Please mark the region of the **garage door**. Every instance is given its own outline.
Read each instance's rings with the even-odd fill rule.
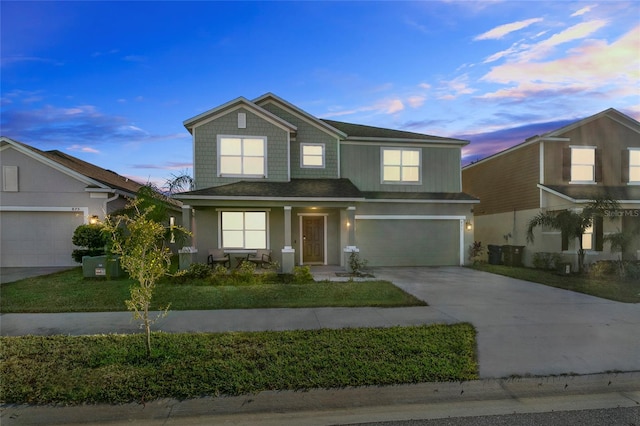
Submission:
[[[84,222],[83,214],[75,212],[6,212],[0,212],[0,258],[2,267],[57,266],[71,266],[78,265],[71,257],[71,253],[75,247],[71,241],[75,229]]]
[[[356,241],[362,258],[367,260],[369,266],[435,266],[460,265],[460,220],[406,219],[361,219],[356,221]]]

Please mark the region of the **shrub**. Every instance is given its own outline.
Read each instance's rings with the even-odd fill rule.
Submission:
[[[73,250],[72,257],[76,262],[81,263],[84,256],[99,256],[105,254],[105,247],[108,241],[108,235],[104,233],[104,229],[103,225],[97,224],[84,224],[86,225],[81,225],[76,228],[72,237],[72,243],[77,246],[83,248]]]
[[[247,261],[243,261],[240,266],[232,271],[230,275],[229,284],[236,284],[251,285],[256,284],[258,280],[255,275],[256,264]]]
[[[613,276],[617,273],[618,269],[615,261],[601,260],[594,263],[590,265],[589,272],[590,275],[596,278],[601,278]]]
[[[349,257],[349,265],[351,270],[354,275],[359,276],[362,274],[363,270],[368,265],[368,260],[361,258],[358,252],[352,251]]]
[[[301,284],[310,283],[314,281],[313,276],[311,273],[309,266],[305,265],[306,266],[295,266],[293,270],[293,283],[297,284]]]
[[[190,277],[195,278],[208,278],[211,274],[211,270],[209,266],[205,264],[201,263],[194,263],[190,265],[188,269]]]
[[[533,266],[538,269],[551,270],[555,270],[558,266],[561,261],[561,256],[557,253],[539,252],[535,252],[533,258]]]

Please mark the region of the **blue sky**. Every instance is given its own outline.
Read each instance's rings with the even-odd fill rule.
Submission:
[[[464,164],[613,106],[638,120],[640,115],[640,3],[631,1],[543,1],[299,2],[19,2],[1,1],[1,134],[46,150],[55,148],[140,181],[161,184],[172,175],[191,170],[193,145],[182,121],[240,96],[252,99],[270,91],[317,117],[471,140],[463,153]]]

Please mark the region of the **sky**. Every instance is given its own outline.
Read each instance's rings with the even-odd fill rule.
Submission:
[[[143,183],[151,182],[161,187],[173,176],[192,172],[192,141],[183,121],[241,96],[252,100],[270,91],[316,117],[469,140],[463,151],[463,165],[612,107],[640,121],[640,1],[352,1],[177,2],[133,1],[14,2],[1,0],[0,134],[45,150],[56,149]]]

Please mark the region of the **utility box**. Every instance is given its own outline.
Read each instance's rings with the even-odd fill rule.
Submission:
[[[82,261],[83,276],[86,278],[102,277],[107,278],[118,278],[124,275],[124,272],[120,265],[119,259],[116,257],[108,257],[105,255],[101,256],[83,256]]]
[[[504,264],[508,266],[523,266],[522,260],[522,256],[524,248],[524,246],[502,245],[502,250],[504,258]]]

